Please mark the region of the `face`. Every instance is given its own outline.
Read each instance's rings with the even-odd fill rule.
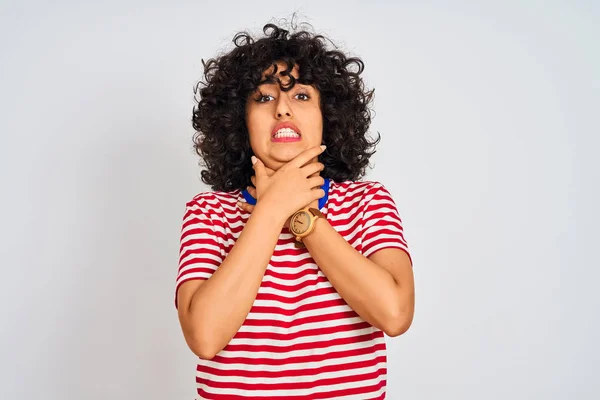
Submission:
[[[320,106],[320,96],[318,90],[313,87],[296,82],[293,88],[286,92],[282,91],[278,82],[263,84],[254,92],[250,94],[246,104],[246,123],[250,138],[250,144],[255,155],[269,168],[276,170],[305,150],[322,144],[322,134],[323,124]],[[279,62],[277,76],[285,86],[290,78],[280,73],[286,69],[286,64]],[[263,79],[273,71],[272,67],[263,72]],[[296,66],[291,73],[294,77],[298,79],[298,70]]]

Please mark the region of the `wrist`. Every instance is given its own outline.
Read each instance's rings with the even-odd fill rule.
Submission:
[[[268,219],[272,224],[279,227],[283,227],[285,223],[289,216],[281,215],[281,212],[279,212],[278,208],[271,205],[266,202],[257,202],[252,213],[253,216],[256,215],[260,216],[260,218]]]
[[[320,219],[325,219],[325,217],[318,208],[308,206],[291,215],[290,227],[291,233],[295,236],[297,241],[301,242],[313,233]]]
[[[316,240],[314,239],[320,234],[316,231],[320,231],[319,232],[323,229],[323,225],[327,222],[326,218],[320,217],[321,218],[317,218],[314,222],[314,226],[310,234],[303,238],[303,240],[302,240],[304,244],[309,245]]]

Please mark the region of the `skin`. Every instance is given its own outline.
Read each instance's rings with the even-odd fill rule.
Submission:
[[[246,108],[246,123],[249,134],[251,147],[256,157],[261,160],[268,169],[275,171],[296,157],[303,151],[322,144],[323,121],[320,106],[320,95],[317,89],[308,85],[296,83],[290,91],[282,91],[278,83],[263,84],[260,88],[249,96]],[[301,141],[288,143],[275,142],[271,140],[273,128],[279,123],[287,121],[293,122],[299,129],[301,134]],[[278,62],[278,76],[284,86],[289,83],[289,77],[281,74],[286,69],[286,65]],[[272,67],[263,72],[263,79],[274,72]],[[298,69],[294,68],[291,73],[295,78],[299,77]]]
[[[255,176],[251,177],[254,187],[249,188],[250,193],[258,200],[255,206],[244,203],[237,204],[244,211],[251,214],[241,234],[223,263],[208,280],[190,280],[180,286],[178,296],[178,314],[184,336],[190,349],[201,358],[211,359],[226,346],[240,328],[251,309],[282,228],[289,225],[289,217],[296,211],[309,205],[317,208],[319,198],[326,195],[320,187],[324,181],[320,174],[324,167],[317,159],[322,152],[322,117],[319,106],[320,99],[317,89],[297,84],[290,92],[282,92],[276,83],[262,87],[250,96],[247,103],[246,118],[252,149],[255,155],[252,159]],[[319,218],[311,234],[304,239],[304,243],[315,261],[342,298],[365,320],[390,336],[397,336],[405,332],[411,325],[414,313],[414,281],[410,260],[404,251],[397,249],[381,249],[367,258],[354,249],[325,219]],[[294,143],[271,143],[271,133],[274,126],[283,121],[291,121],[301,130],[302,140]]]
[[[282,91],[279,83],[270,83],[262,85],[248,97],[246,108],[246,123],[253,152],[265,167],[266,173],[270,176],[305,150],[321,145],[323,136],[323,121],[320,106],[320,92],[312,86],[296,83],[290,91]],[[297,142],[275,142],[271,140],[273,130],[278,123],[290,121],[300,130],[301,140]],[[277,62],[277,76],[283,86],[289,84],[289,77],[283,73],[287,68],[285,63]],[[274,67],[270,67],[263,72],[262,79],[274,73]],[[298,80],[299,71],[296,65],[290,73]],[[310,207],[318,207],[318,200],[311,202]],[[309,161],[318,163],[318,156]],[[289,217],[285,223],[285,228],[289,227]],[[252,182],[256,187],[256,181],[254,176]],[[320,176],[317,172],[312,176]],[[250,186],[248,190],[254,189]]]

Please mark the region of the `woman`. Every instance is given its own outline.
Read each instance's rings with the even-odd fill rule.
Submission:
[[[408,329],[413,319],[414,297],[412,266],[398,211],[389,193],[381,183],[361,180],[376,142],[367,140],[372,92],[365,89],[361,77],[363,61],[326,48],[325,38],[303,31],[293,34],[270,23],[263,29],[265,36],[256,41],[244,32],[234,37],[235,49],[205,64],[205,78],[193,119],[196,150],[204,162],[202,180],[214,190],[196,195],[186,206],[182,230],[180,260],[175,301],[184,337],[191,350],[199,357],[197,369],[197,394],[201,399],[385,399],[386,379],[386,356],[384,334],[397,337]]]

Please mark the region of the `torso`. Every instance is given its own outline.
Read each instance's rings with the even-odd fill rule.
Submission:
[[[384,399],[386,384],[386,347],[383,333],[366,322],[351,309],[335,290],[311,257],[307,249],[294,247],[294,238],[287,228],[283,228],[272,257],[268,265],[255,301],[244,323],[229,344],[211,360],[199,359],[197,370],[198,396],[203,399],[231,398],[240,399]],[[362,251],[363,216],[366,191],[373,186],[373,182],[332,182],[328,194],[328,200],[321,210],[333,228],[358,251]],[[216,202],[206,201],[204,206],[210,209],[224,259],[237,239],[250,215],[235,208],[236,201],[244,199],[240,191],[226,193],[212,193]]]

